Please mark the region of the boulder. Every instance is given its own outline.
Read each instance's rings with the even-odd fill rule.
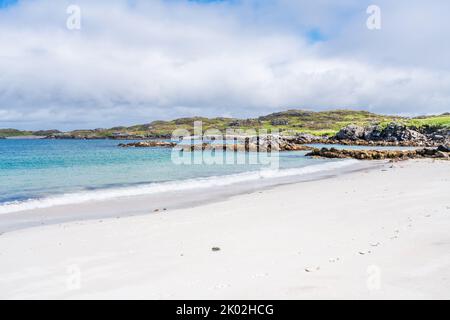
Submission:
[[[429,139],[437,143],[450,143],[450,129],[446,128],[442,129],[439,129],[431,132],[425,135],[429,138]]]
[[[298,133],[292,138],[295,143],[300,144],[320,143],[325,142],[329,138],[319,137],[311,134],[305,133]]]
[[[288,125],[289,123],[290,122],[286,119],[275,119],[271,121],[271,125],[275,126],[279,126]]]
[[[379,126],[377,125],[373,125],[375,126],[369,126],[365,128],[364,133],[364,137],[363,139],[367,141],[378,141],[382,140],[383,129]]]
[[[380,135],[380,138],[387,141],[402,141],[421,142],[425,142],[428,140],[426,136],[417,131],[408,128],[404,125],[396,123],[391,123],[384,129],[383,129]]]
[[[362,139],[364,138],[365,128],[361,126],[353,125],[348,125],[340,130],[336,135],[335,138],[339,140],[357,140]]]
[[[438,151],[443,152],[449,153],[450,151],[450,145],[441,145],[439,146],[438,147]]]
[[[437,151],[434,156],[436,158],[449,158],[450,156],[449,152],[447,152]]]

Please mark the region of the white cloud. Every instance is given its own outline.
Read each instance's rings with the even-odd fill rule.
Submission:
[[[375,112],[413,114],[448,112],[450,103],[450,66],[447,58],[450,49],[444,38],[450,28],[442,13],[449,5],[442,0],[432,4],[416,1],[378,1],[382,11],[383,23],[381,31],[370,31],[365,28],[366,9],[369,2],[346,0],[337,5],[330,1],[321,1],[313,5],[306,1],[273,1],[257,6],[253,0],[238,4],[216,3],[207,5],[184,1],[77,1],[82,10],[82,30],[70,31],[65,28],[69,1],[24,0],[21,4],[0,12],[0,126],[43,128],[54,127],[65,128],[106,126],[147,122],[156,119],[192,115],[219,116],[223,115],[244,116],[257,115],[274,110],[298,107],[318,109],[337,107],[365,108]],[[315,43],[305,35],[312,29],[319,30],[327,41]]]

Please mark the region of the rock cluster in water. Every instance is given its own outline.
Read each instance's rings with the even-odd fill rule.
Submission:
[[[314,149],[305,156],[328,158],[351,158],[361,160],[378,160],[389,159],[402,160],[422,158],[429,158],[450,160],[450,147],[447,145],[443,145],[432,149],[428,148],[424,148],[415,150],[354,150],[330,148]]]
[[[126,148],[132,147],[139,148],[162,147],[171,148],[176,146],[176,143],[171,142],[159,141],[138,141],[140,142],[136,142],[124,144],[120,144],[117,146],[121,147]]]
[[[129,148],[130,147],[142,148],[151,147],[163,147],[172,148],[176,146],[180,150],[186,151],[215,150],[219,150],[237,152],[260,152],[283,151],[292,151],[311,150],[312,148],[299,143],[296,138],[267,135],[268,136],[256,137],[227,137],[227,142],[223,143],[219,141],[205,142],[191,144],[187,143],[183,144],[177,144],[173,142],[153,141],[142,141],[124,144],[119,144],[119,147]]]

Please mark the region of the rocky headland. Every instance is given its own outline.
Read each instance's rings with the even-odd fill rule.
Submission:
[[[374,114],[366,111],[346,110],[337,110],[317,112],[302,110],[289,110],[249,119],[225,118],[221,117],[215,118],[196,117],[175,119],[166,121],[160,120],[133,126],[118,126],[110,128],[80,129],[64,132],[52,130],[27,131],[12,129],[0,129],[0,137],[14,137],[37,136],[49,139],[75,139],[80,140],[101,139],[124,140],[137,140],[141,141],[171,139],[173,131],[181,129],[195,136],[195,124],[200,125],[203,132],[213,129],[227,134],[233,130],[235,135],[247,134],[249,130],[255,132],[274,132],[297,144],[323,143],[332,144],[357,145],[403,146],[435,147],[441,144],[448,143],[450,131],[450,113],[413,117]]]
[[[311,144],[315,143],[328,144],[353,145],[370,146],[400,146],[423,147],[436,147],[443,144],[450,144],[450,128],[424,128],[415,130],[399,123],[391,123],[386,126],[375,125],[367,126],[349,125],[343,128],[332,137],[322,137],[309,134],[297,134],[293,139],[296,143],[303,144]]]
[[[227,140],[221,146],[213,141],[183,144],[177,145],[180,149],[186,151],[217,149],[222,149],[226,151],[244,151],[249,152],[272,151],[294,151],[311,150],[315,148],[306,145],[311,144],[331,144],[365,146],[406,146],[411,147],[434,148],[446,146],[450,145],[450,129],[444,128],[435,129],[429,128],[418,131],[398,123],[391,123],[383,127],[378,125],[366,126],[349,125],[343,128],[335,135],[331,137],[316,136],[311,134],[304,133],[300,133],[290,136],[277,135],[253,136],[230,136],[217,138],[216,140]],[[121,147],[175,147],[177,143],[154,140],[128,143],[118,145]],[[356,157],[372,157],[361,153],[360,155],[352,154]],[[375,152],[374,156],[379,157],[383,156]]]
[[[435,128],[427,127],[415,130],[399,123],[391,123],[384,127],[377,125],[369,126],[365,126],[350,125],[343,128],[333,137],[327,140],[329,143],[333,143],[357,145],[401,146],[432,147],[450,143],[450,128]]]

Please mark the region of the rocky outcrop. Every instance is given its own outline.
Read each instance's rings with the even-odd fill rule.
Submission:
[[[300,144],[304,144],[323,143],[328,143],[329,141],[328,137],[321,137],[306,133],[298,133],[293,137],[291,138],[295,143]]]
[[[136,142],[124,144],[120,144],[118,145],[119,147],[128,148],[130,147],[141,148],[158,147],[171,148],[176,146],[176,143],[171,142],[157,141],[138,141],[140,142]]]
[[[450,128],[444,128],[442,129],[434,130],[430,130],[431,132],[426,132],[425,135],[430,139],[433,141],[437,141],[435,142],[445,144],[450,144]],[[430,129],[426,130],[428,131]]]
[[[269,136],[237,138],[234,142],[228,140],[226,144],[213,145],[210,143],[203,143],[202,148],[203,150],[207,150],[212,149],[236,152],[264,152],[281,151],[279,152],[288,151],[299,151],[310,150],[313,148],[300,144],[296,143],[294,139],[277,136],[267,135]],[[199,150],[199,146],[196,148],[191,146],[191,150]]]
[[[390,123],[387,127],[380,131],[378,127],[373,128],[366,138],[368,140],[381,140],[390,142],[403,141],[409,141],[417,143],[423,143],[427,142],[427,137],[417,131],[408,128],[404,125],[399,124],[395,123]]]
[[[267,135],[259,138],[255,142],[255,138],[250,139],[259,147],[258,149],[262,151],[272,151],[270,150],[279,151],[294,151],[311,150],[311,148],[303,145],[304,144],[300,143],[297,137],[287,137]]]
[[[396,123],[392,123],[384,127],[376,125],[364,127],[360,126],[352,125],[347,126],[339,131],[331,140],[335,143],[345,144],[366,145],[402,146],[414,146],[433,147],[446,142],[450,140],[450,132],[446,129],[436,130],[427,134],[411,129],[404,125]]]
[[[442,146],[442,147],[430,149],[431,148],[426,148],[414,150],[407,150],[403,151],[399,150],[354,150],[330,148],[315,149],[305,156],[328,158],[351,158],[361,160],[376,160],[391,159],[402,160],[422,158],[428,158],[450,160],[450,153],[442,150],[448,150],[449,146]]]
[[[59,133],[51,134],[45,137],[46,139],[55,140],[69,140],[73,139],[80,140],[104,140],[108,139],[115,140],[132,140],[165,139],[170,139],[172,135],[168,134],[167,135],[159,134],[155,134],[139,135],[135,134],[115,133],[107,135],[97,135],[94,131],[89,133]]]
[[[273,119],[275,120],[271,120],[271,125],[276,126],[284,126],[289,124],[289,120],[287,119]]]
[[[353,141],[363,139],[365,139],[365,128],[360,126],[354,125],[348,125],[342,129],[336,134],[335,138],[338,140],[349,140]]]
[[[33,135],[38,136],[45,136],[45,137],[53,135],[61,134],[62,132],[58,130],[54,129],[55,130],[43,130],[35,131],[34,130]]]
[[[235,120],[230,121],[228,125],[231,127],[251,127],[258,126],[261,124],[260,121],[252,119],[247,119],[243,120],[235,119]]]
[[[180,151],[193,152],[191,151],[210,150],[219,150],[237,152],[260,152],[283,151],[296,151],[311,150],[312,148],[298,143],[295,137],[284,137],[268,135],[267,136],[255,137],[228,137],[228,142],[222,144],[219,142],[186,143],[182,143],[178,144],[173,142],[155,141],[142,141],[124,144],[119,144],[119,147],[128,148],[132,147],[139,148],[159,147],[166,148],[172,148],[176,146]]]
[[[450,151],[450,144],[448,145],[440,145],[437,150],[442,152],[446,152],[449,153]]]

